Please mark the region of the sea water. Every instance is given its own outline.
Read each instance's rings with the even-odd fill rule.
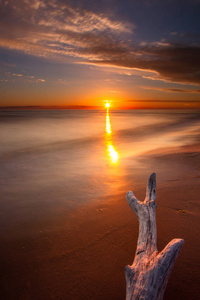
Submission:
[[[130,169],[137,173],[139,169],[143,167],[141,157],[145,158],[151,154],[162,152],[166,153],[171,149],[180,148],[197,143],[199,136],[200,123],[198,111],[140,110],[124,110],[118,111],[110,110],[0,110],[0,174],[1,204],[1,225],[5,226],[19,223],[26,224],[26,221],[35,220],[57,212],[59,209],[72,210],[79,206],[122,191],[124,187],[124,181]]]

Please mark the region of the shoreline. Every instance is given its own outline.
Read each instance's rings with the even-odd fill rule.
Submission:
[[[146,187],[146,182],[151,171],[157,171],[157,210],[158,250],[161,251],[172,238],[183,238],[185,243],[175,264],[166,289],[164,300],[181,299],[197,300],[200,290],[198,278],[199,274],[199,263],[198,259],[200,244],[198,240],[199,224],[199,171],[200,153],[195,146],[185,148],[186,152],[166,154],[155,154],[139,158],[143,161],[144,167],[136,173],[132,165],[124,180],[125,184],[121,192],[98,199],[94,199],[87,203],[83,204],[66,214],[62,209],[44,220],[33,222],[28,229],[31,232],[29,236],[14,238],[15,232],[10,238],[6,235],[6,231],[1,235],[2,245],[1,251],[2,265],[2,281],[1,294],[4,299],[66,299],[70,300],[91,299],[99,300],[116,299],[125,299],[125,282],[124,269],[126,265],[132,264],[136,247],[138,231],[138,222],[136,217],[125,200],[125,190],[132,190],[138,199],[143,200]]]

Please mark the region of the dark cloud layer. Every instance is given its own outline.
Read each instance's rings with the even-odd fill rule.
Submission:
[[[155,42],[150,44],[144,43],[134,43],[133,39],[134,35],[134,24],[103,14],[84,9],[74,8],[69,1],[55,0],[5,0],[1,2],[0,33],[0,46],[9,49],[18,50],[33,55],[49,58],[62,59],[64,63],[68,57],[74,58],[74,62],[85,63],[100,65],[108,65],[119,67],[153,71],[157,73],[156,77],[149,78],[196,84],[200,84],[200,46],[195,44],[164,42]]]
[[[119,54],[120,55],[116,54],[111,57],[108,57],[107,60],[102,61],[98,61],[99,64],[108,64],[122,67],[142,69],[157,72],[161,77],[147,77],[150,79],[158,79],[162,78],[166,80],[180,82],[200,84],[200,47],[195,45],[195,46],[184,45],[178,44],[172,44],[168,43],[167,45],[163,45],[158,46],[154,45],[147,45],[144,47],[132,47],[124,52],[123,55]],[[130,52],[134,49],[134,53]]]

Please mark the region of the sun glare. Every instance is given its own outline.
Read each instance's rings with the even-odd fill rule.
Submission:
[[[106,103],[105,105],[107,109],[108,108],[110,107],[110,103]]]

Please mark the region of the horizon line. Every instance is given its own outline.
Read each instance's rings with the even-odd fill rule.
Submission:
[[[157,100],[159,99],[152,100],[148,99],[150,100],[126,100],[125,102],[130,104],[126,105],[120,104],[122,105],[116,103],[116,106],[113,102],[113,109],[190,109],[188,108],[195,109],[200,109],[200,100]],[[100,110],[104,109],[104,105],[50,105],[0,105],[0,110],[5,109],[86,109],[91,110],[93,109]],[[169,102],[169,104],[173,104],[176,106],[167,105]],[[112,101],[109,102],[112,104]],[[153,105],[155,102],[155,106]],[[161,105],[156,105],[159,104]]]

